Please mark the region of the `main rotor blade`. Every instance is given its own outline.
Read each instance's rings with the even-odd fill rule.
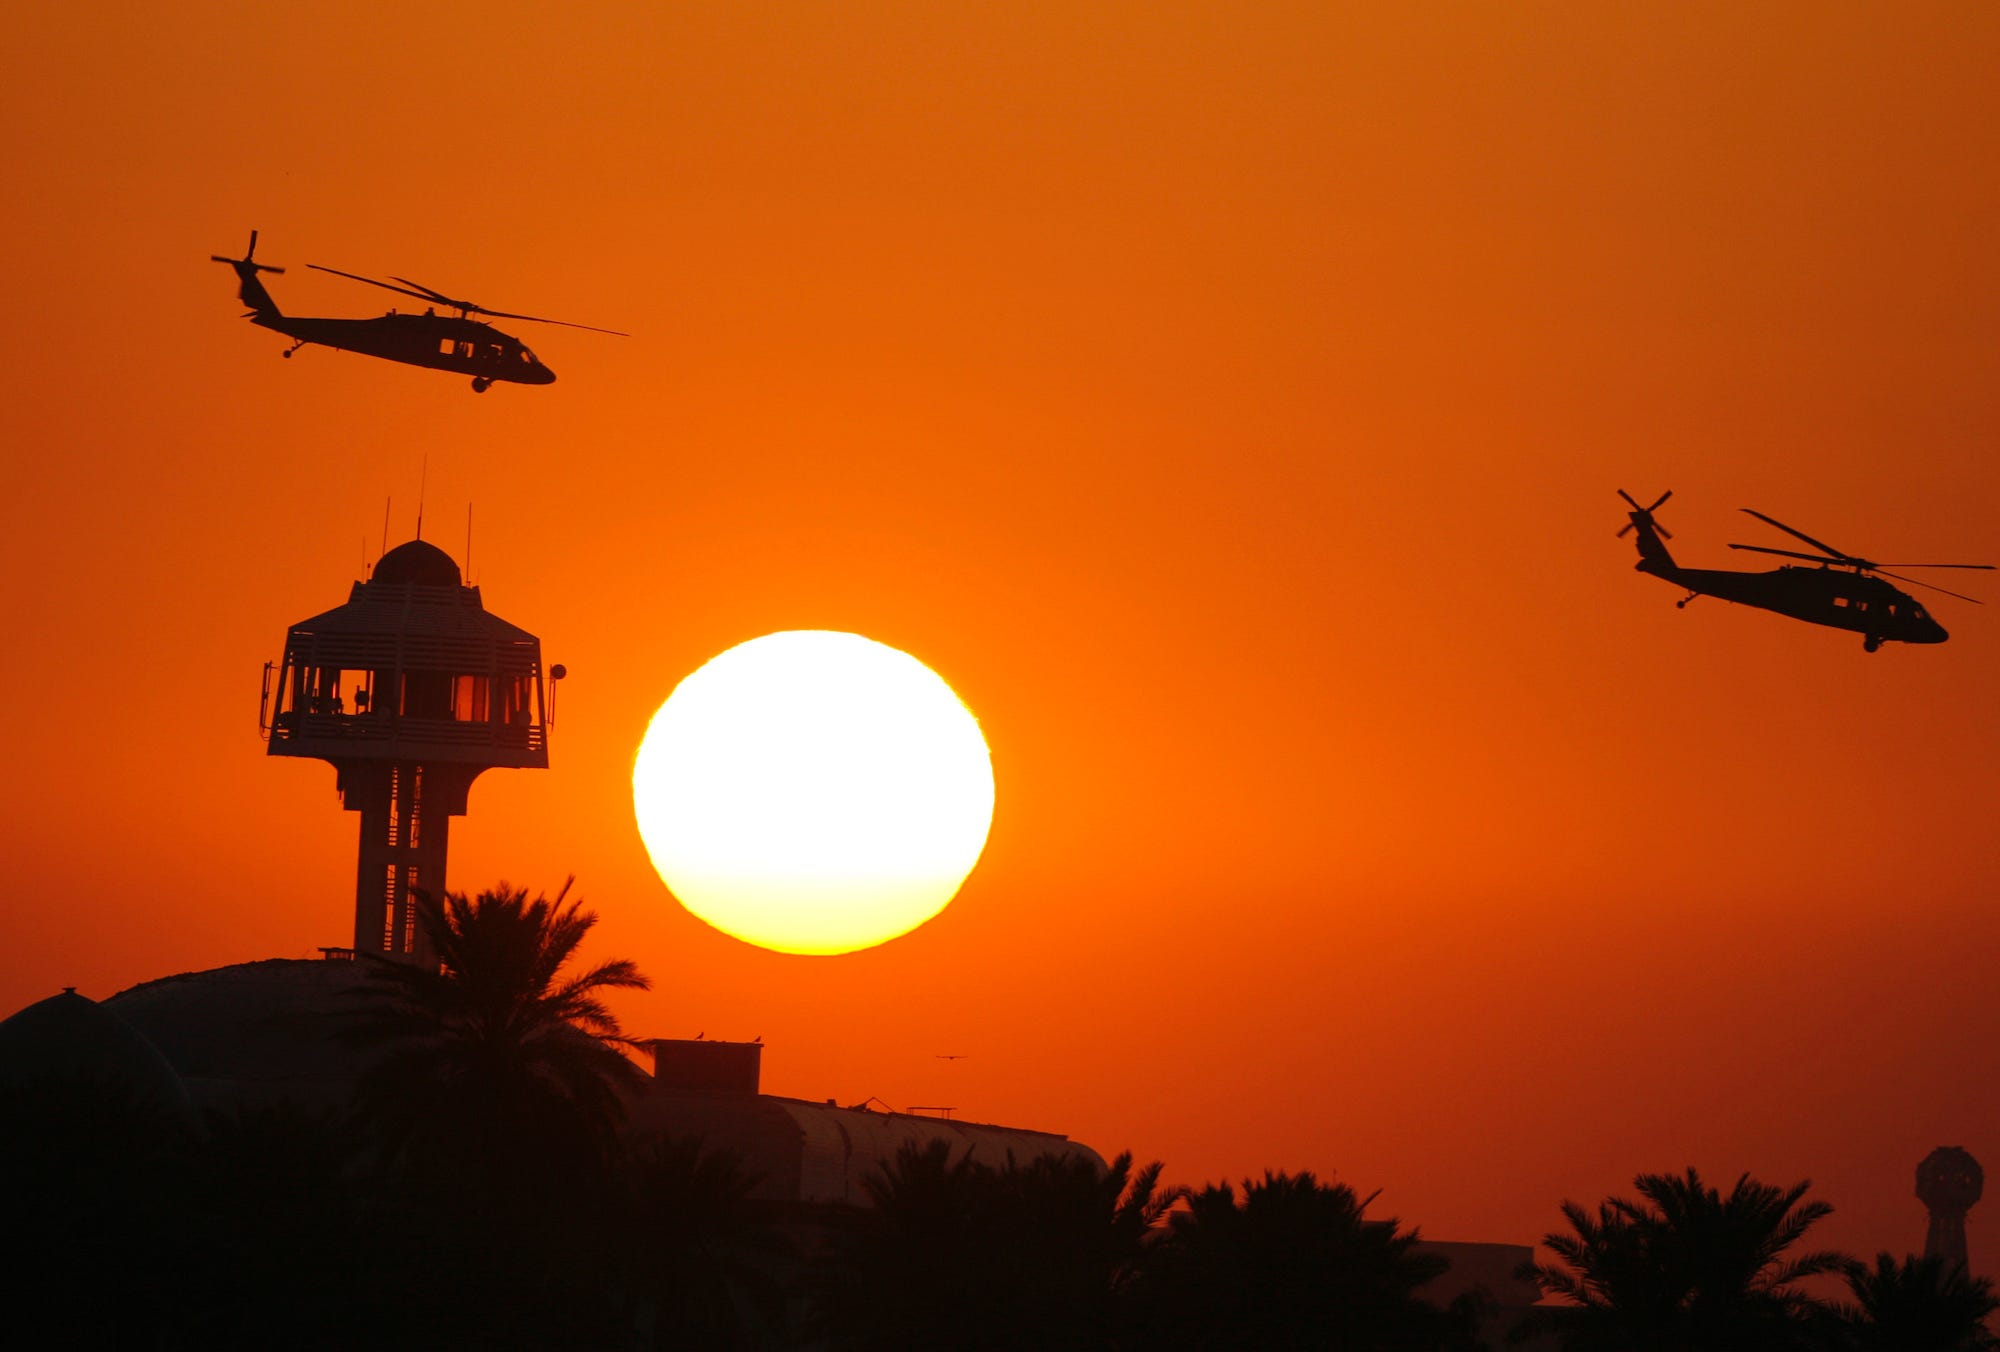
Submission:
[[[1854,560],[1856,556],[1852,556],[1789,526],[1767,515],[1753,509],[1743,508],[1741,510],[1823,551],[1834,560],[1845,562]]]
[[[1877,565],[1878,569],[1884,566],[1906,568],[1911,567],[1984,570],[1994,570],[1996,565],[1984,564],[1893,562],[1887,565]]]
[[[393,279],[413,288],[439,303],[469,311],[483,309],[475,304],[453,298],[415,281],[392,274]]]
[[[1899,574],[1875,568],[1881,575],[1919,586],[1977,604],[1984,604],[1977,599],[1918,579],[1909,578]]]
[[[1810,561],[1822,564],[1843,564],[1845,560],[1783,549],[1735,543],[1731,543],[1728,547],[1732,549],[1753,552],[1758,552]]]
[[[495,311],[476,306],[466,308],[498,318],[524,320],[575,328],[617,336],[631,336],[629,333],[570,322],[516,313]]]
[[[619,336],[631,336],[625,332],[523,314],[497,311],[477,304],[450,297],[442,293],[406,278],[394,278],[416,288],[438,302],[454,307],[469,313],[478,313],[498,318],[517,319],[576,328]]]
[[[374,279],[321,265],[309,264],[309,268],[330,273],[420,299],[432,300],[437,298],[428,294]]]

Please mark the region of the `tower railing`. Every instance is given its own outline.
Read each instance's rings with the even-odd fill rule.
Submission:
[[[335,749],[373,743],[429,748],[492,748],[538,753],[546,751],[546,733],[540,724],[413,717],[383,713],[300,713],[288,711],[277,714],[270,725],[270,739],[277,744],[301,744],[293,748],[300,754],[320,755],[316,749],[309,752],[304,744],[324,744]]]

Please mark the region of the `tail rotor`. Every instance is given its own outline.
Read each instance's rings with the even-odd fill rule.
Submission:
[[[224,262],[236,270],[236,274],[247,280],[252,272],[284,272],[284,268],[272,268],[268,262],[252,262],[256,256],[256,229],[250,232],[250,248],[245,248],[243,258],[225,258],[220,254],[210,254],[207,259],[211,262]]]
[[[1618,489],[1618,494],[1632,509],[1627,524],[1616,533],[1616,538],[1622,538],[1643,522],[1649,525],[1664,539],[1672,539],[1672,533],[1665,527],[1653,519],[1653,513],[1672,497],[1672,490],[1665,492],[1650,507],[1642,507],[1626,490]]]

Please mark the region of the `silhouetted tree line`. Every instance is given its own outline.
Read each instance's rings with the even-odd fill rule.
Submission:
[[[317,1115],[286,1107],[209,1115],[202,1124],[118,1085],[50,1078],[0,1094],[0,1208],[13,1257],[0,1265],[0,1319],[29,1346],[146,1348],[825,1349],[829,1352],[1292,1352],[1462,1352],[1504,1343],[1579,1352],[1959,1352],[1998,1348],[1983,1323],[2000,1306],[1989,1283],[1930,1260],[1880,1255],[1871,1266],[1803,1243],[1829,1206],[1743,1176],[1725,1193],[1695,1173],[1639,1176],[1636,1197],[1561,1206],[1568,1229],[1548,1235],[1533,1274],[1557,1300],[1496,1335],[1491,1301],[1426,1299],[1446,1264],[1347,1186],[1299,1172],[1195,1188],[1163,1188],[1159,1163],[954,1158],[942,1142],[907,1149],[866,1183],[870,1205],[790,1215],[752,1196],[757,1181],[732,1154],[695,1141],[622,1138],[620,1094],[640,1081],[600,994],[646,984],[628,961],[567,970],[595,916],[576,905],[505,889],[425,906],[424,920],[443,962],[435,972],[384,963],[348,1034],[381,1052],[350,1113]]]

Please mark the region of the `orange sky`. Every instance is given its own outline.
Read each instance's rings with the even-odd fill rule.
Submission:
[[[1913,1165],[1939,1143],[2000,1163],[1994,764],[2000,761],[2000,608],[1936,599],[1952,643],[1863,655],[1857,638],[1703,600],[1634,573],[1615,488],[1657,496],[1684,564],[1741,567],[1729,540],[1784,544],[1744,504],[1876,557],[2000,561],[1999,10],[1979,5],[668,5],[265,6],[186,0],[151,19],[121,5],[38,6],[12,18],[0,69],[9,299],[0,341],[8,745],[0,837],[11,885],[0,1007],[348,940],[355,830],[325,765],[266,760],[255,727],[258,674],[290,623],[339,603],[380,540],[384,496],[405,538],[428,455],[428,536],[462,555],[467,500],[486,603],[567,664],[549,773],[488,773],[453,833],[453,884],[578,882],[603,917],[598,952],[637,958],[657,987],[623,1011],[642,1034],[763,1037],[772,1092],[938,1105],[1162,1159],[1183,1182],[1285,1166],[1337,1174],[1437,1237],[1526,1241],[1645,1168],[1813,1179],[1840,1210],[1826,1237],[1863,1251],[1922,1242]],[[984,721],[1000,793],[987,857],[942,918],[887,947],[833,960],[744,947],[680,912],[653,876],[631,819],[627,774],[647,718],[680,677],[730,644],[790,626],[850,629],[910,651],[944,674]],[[496,306],[634,331],[630,340],[515,324],[561,380],[473,396],[462,379],[309,348],[243,324],[225,268],[254,226],[287,311],[362,316],[391,299],[302,265],[407,276]],[[1974,1260],[2000,1266],[2000,1227],[1973,1212]]]

